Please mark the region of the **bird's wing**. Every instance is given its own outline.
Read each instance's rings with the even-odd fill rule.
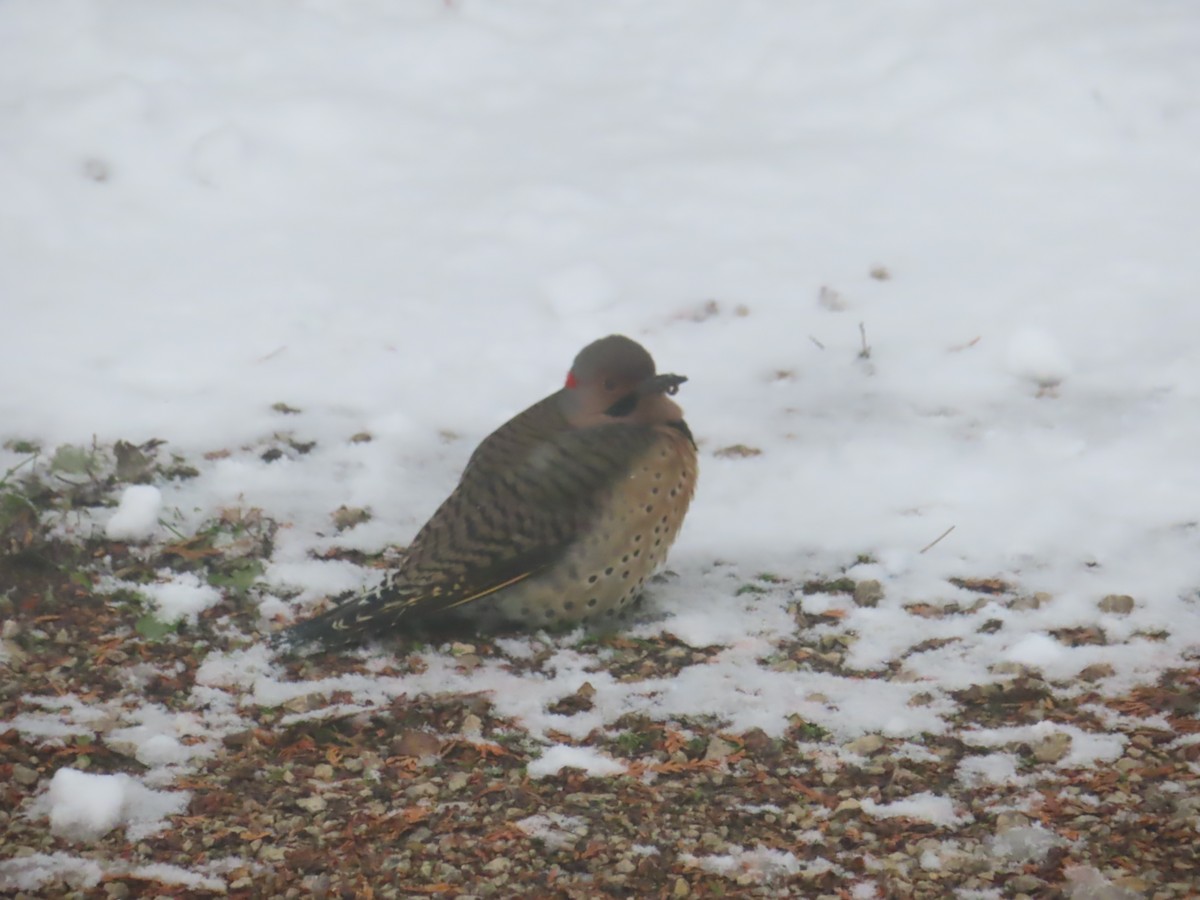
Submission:
[[[400,568],[378,588],[292,628],[282,639],[292,644],[319,640],[328,646],[347,644],[402,627],[403,620],[431,620],[535,575],[558,560],[597,517],[606,490],[611,490],[658,438],[653,428],[644,425],[614,424],[586,429],[542,427],[528,416],[519,416],[488,437],[472,455],[457,487],[415,537]]]
[[[532,444],[495,442],[477,451],[457,487],[412,542],[406,561],[394,578],[410,586],[427,588],[407,603],[412,608],[447,609],[458,607],[525,579],[557,561],[598,516],[604,496],[626,476],[635,459],[650,448],[658,438],[653,428],[640,425],[614,424],[594,428],[561,430]]]

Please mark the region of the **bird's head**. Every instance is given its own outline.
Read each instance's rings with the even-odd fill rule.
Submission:
[[[684,413],[670,397],[687,378],[678,374],[656,374],[654,359],[639,343],[620,335],[611,335],[589,344],[576,356],[559,396],[563,411],[571,424],[580,427],[620,422],[655,424],[681,421]]]

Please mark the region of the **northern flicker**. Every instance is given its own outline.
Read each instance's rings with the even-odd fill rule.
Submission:
[[[566,628],[577,624],[613,622],[638,598],[646,580],[664,560],[688,509],[697,478],[696,447],[679,406],[671,399],[686,377],[657,373],[651,355],[632,339],[616,334],[590,343],[575,358],[563,387],[500,426],[475,449],[455,489],[415,537],[402,564],[379,587],[279,634],[282,643],[318,642],[332,648],[399,633],[462,627],[481,632],[510,628]]]

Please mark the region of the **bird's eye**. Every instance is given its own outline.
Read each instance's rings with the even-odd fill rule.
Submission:
[[[611,391],[615,389],[616,385],[615,381],[612,379],[604,379],[603,386],[605,390]]]

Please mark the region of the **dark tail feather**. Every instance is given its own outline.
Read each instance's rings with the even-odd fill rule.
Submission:
[[[273,648],[290,651],[309,645],[316,645],[325,650],[341,649],[363,643],[373,637],[382,637],[395,628],[395,620],[407,605],[386,583],[378,588],[347,601],[325,612],[272,635],[271,640]]]

